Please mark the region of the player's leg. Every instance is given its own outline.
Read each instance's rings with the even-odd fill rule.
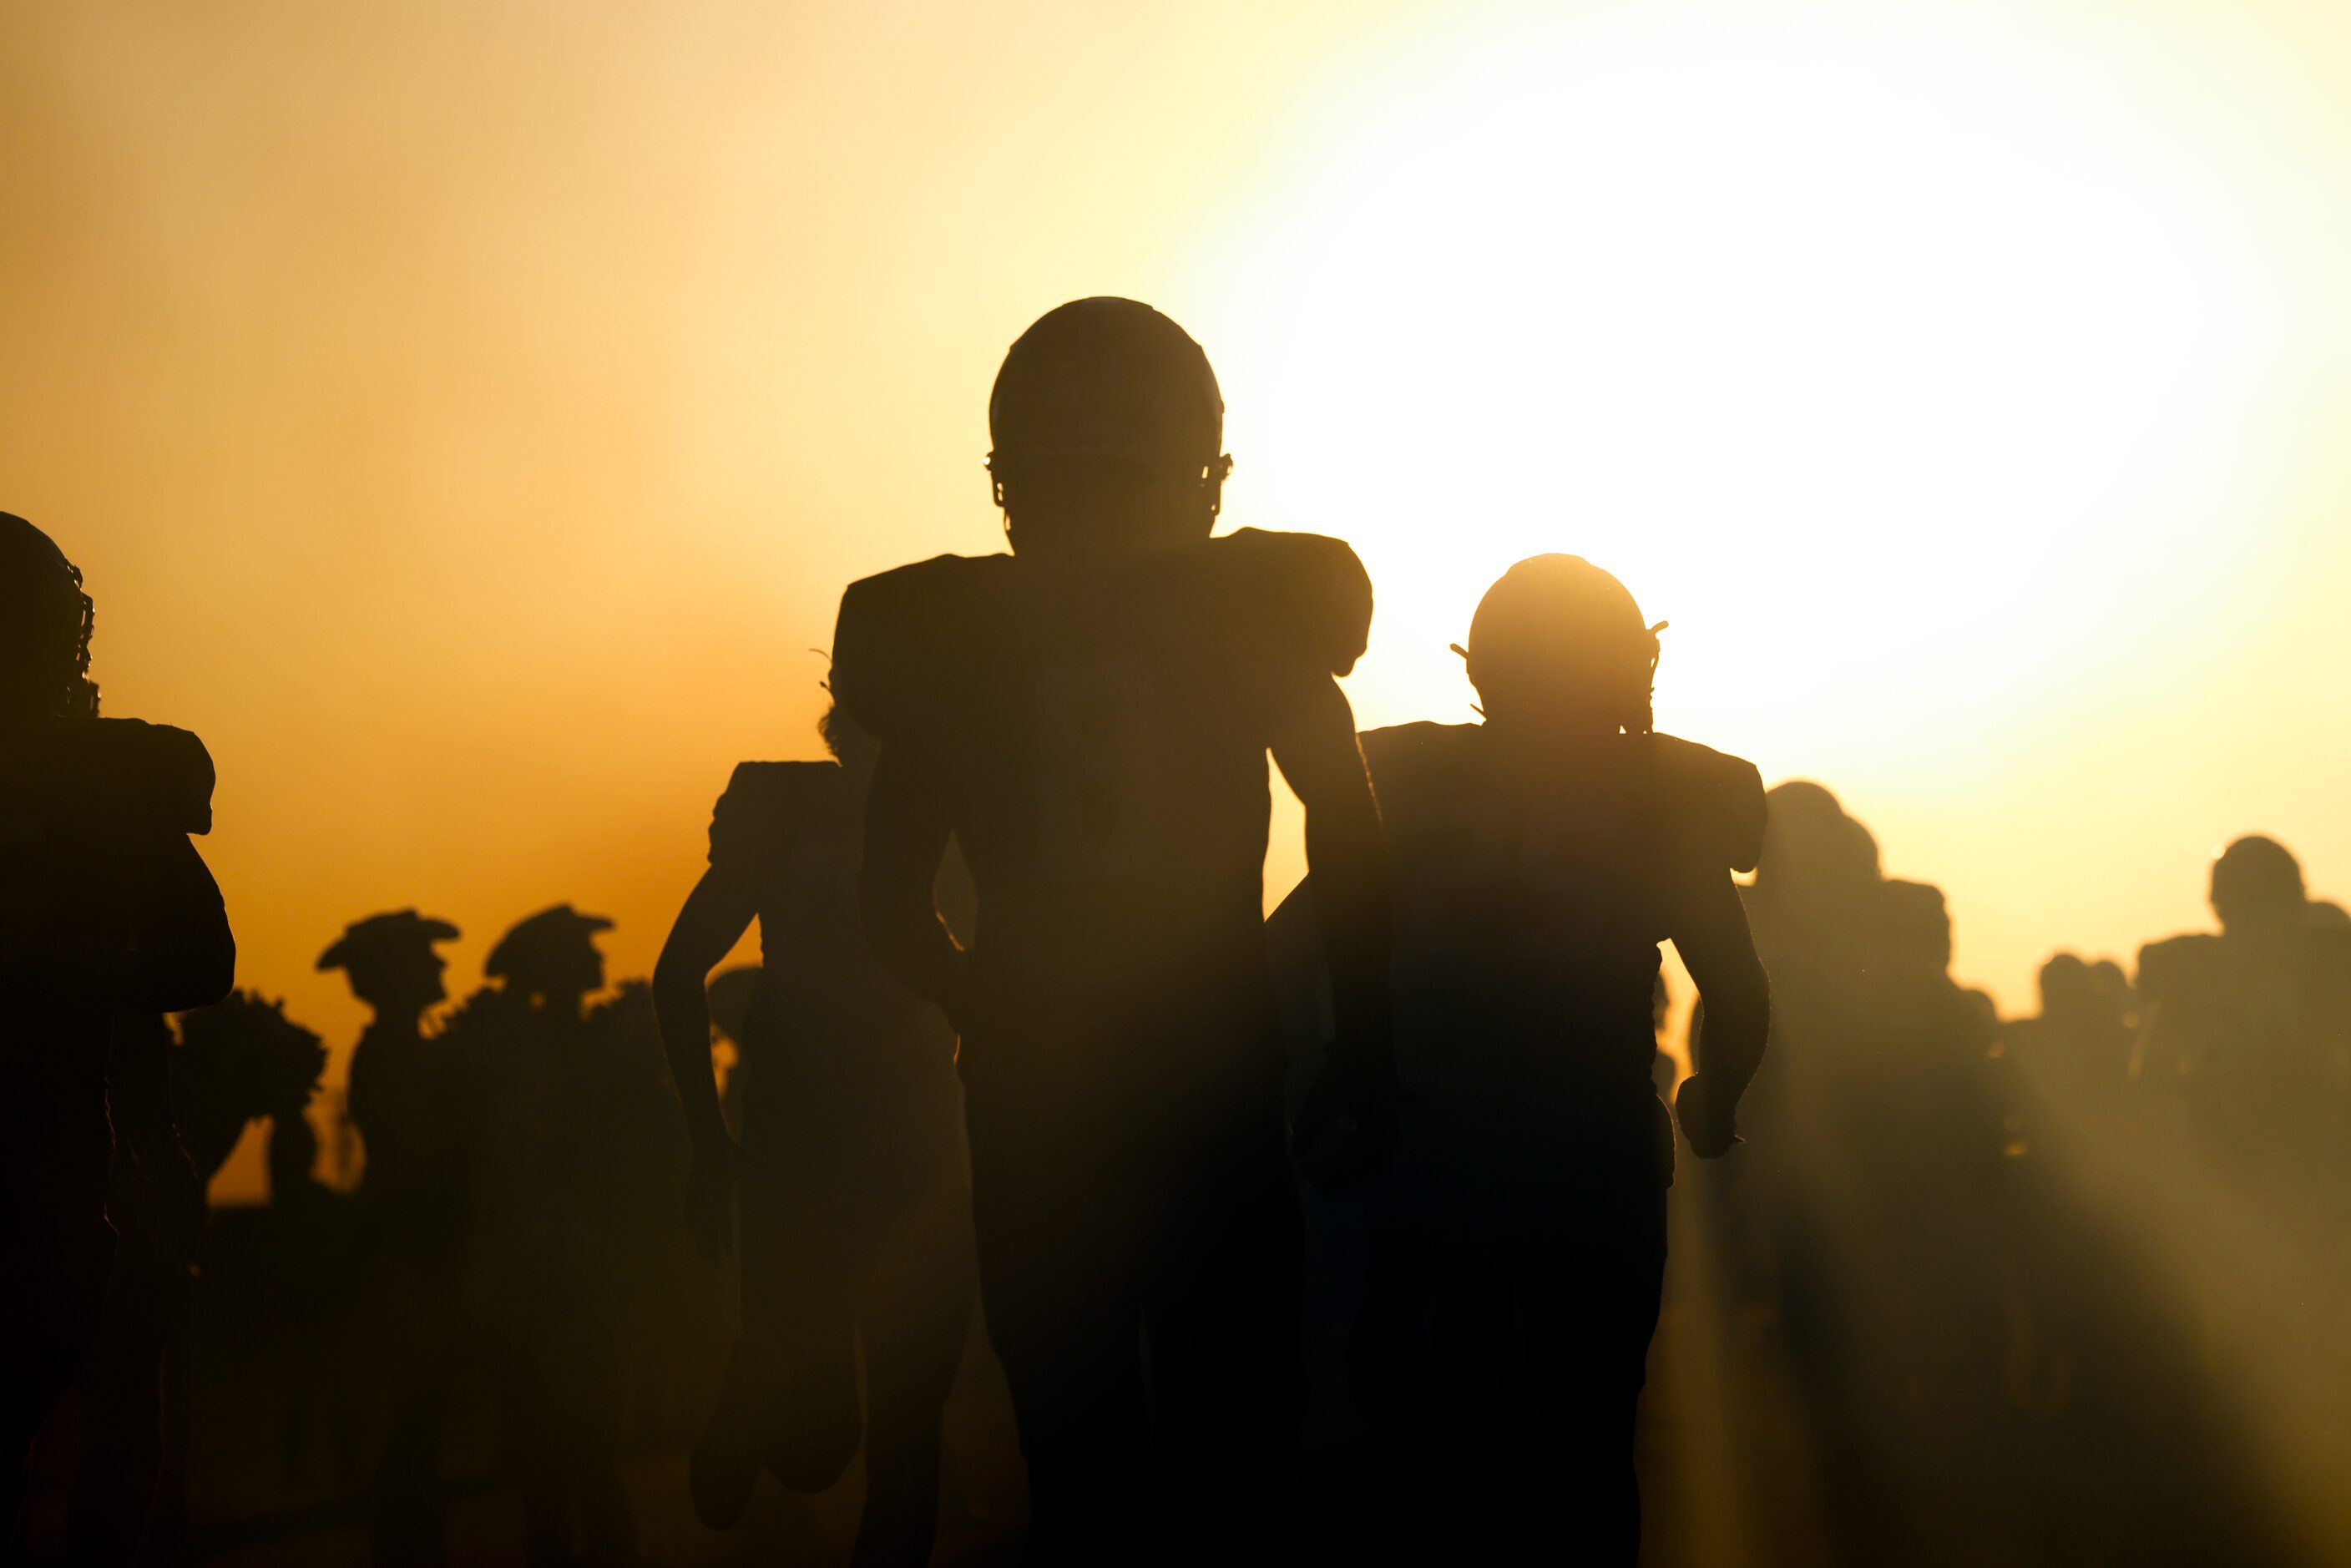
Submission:
[[[1511,1395],[1510,1355],[1520,1336],[1514,1270],[1506,1265],[1507,1234],[1489,1215],[1464,1211],[1405,1172],[1394,1173],[1374,1213],[1364,1303],[1348,1346],[1350,1382],[1355,1399],[1395,1455],[1416,1494],[1398,1522],[1410,1542],[1398,1560],[1455,1555],[1466,1560],[1505,1560],[1535,1501],[1517,1432],[1523,1427]]]
[[[713,1525],[731,1524],[749,1500],[754,1468],[764,1465],[784,1486],[804,1492],[820,1491],[838,1480],[856,1454],[864,1427],[858,1401],[851,1297],[854,1239],[804,1177],[763,1145],[755,1124],[747,1135],[738,1193],[742,1331],[726,1370],[717,1404],[695,1451],[690,1475],[699,1511]]]
[[[866,1272],[859,1324],[867,1372],[866,1474],[868,1494],[852,1568],[917,1568],[929,1561],[939,1516],[942,1416],[961,1361],[977,1298],[977,1266],[973,1254],[968,1189],[958,1171],[893,1213],[877,1217],[885,1239]]]
[[[1009,1386],[1029,1479],[1031,1519],[1028,1562],[1037,1565],[1128,1561],[1126,1539],[1144,1517],[1148,1443],[1139,1339],[1141,1301],[1136,1263],[1134,1197],[1117,1130],[1065,1094],[1013,1092],[967,1083],[974,1228],[986,1323]]]
[[[1165,1487],[1159,1521],[1179,1562],[1288,1560],[1295,1508],[1305,1379],[1298,1339],[1301,1230],[1277,1101],[1269,1101],[1191,1145],[1151,1184],[1158,1207],[1147,1321],[1151,1351],[1155,1445]]]
[[[1597,1195],[1579,1243],[1562,1249],[1557,1289],[1546,1293],[1536,1326],[1550,1329],[1541,1344],[1544,1407],[1560,1517],[1571,1521],[1577,1563],[1631,1565],[1639,1558],[1641,1504],[1634,1455],[1635,1421],[1649,1344],[1657,1322],[1666,1257],[1666,1204],[1663,1186],[1631,1174]]]

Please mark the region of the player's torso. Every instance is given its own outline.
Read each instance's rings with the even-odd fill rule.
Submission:
[[[1270,801],[1267,755],[1273,722],[1268,676],[1234,642],[1196,623],[1181,603],[1142,592],[1083,613],[1040,619],[981,658],[967,688],[973,695],[950,740],[955,821],[980,894],[978,943],[985,962],[1056,972],[1066,980],[1098,967],[1131,982],[1136,965],[1166,964],[1182,972],[1249,953],[1261,965],[1261,887]]]
[[[920,1071],[945,1078],[952,1066],[952,1034],[937,1009],[912,995],[879,965],[864,938],[860,911],[862,840],[857,805],[843,794],[826,816],[793,835],[758,896],[763,968],[747,1030],[747,1049],[755,1052],[799,1047],[792,1071],[797,1078],[809,1072],[901,1074]]]
[[[1496,767],[1475,727],[1417,727],[1417,744],[1397,747],[1366,737],[1392,858],[1397,904],[1395,969],[1399,1030],[1408,1075],[1499,1103],[1551,1092],[1569,1097],[1646,1098],[1654,1044],[1652,1003],[1667,919],[1651,818],[1629,775],[1604,763],[1542,779],[1513,778]]]

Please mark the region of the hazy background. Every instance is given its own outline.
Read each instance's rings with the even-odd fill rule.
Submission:
[[[89,574],[106,708],[197,729],[220,766],[213,862],[239,930],[242,977],[347,1050],[360,1014],[314,956],[352,917],[412,904],[458,922],[454,992],[512,920],[560,899],[613,916],[611,973],[643,974],[701,860],[708,805],[738,758],[810,756],[833,606],[847,580],[914,557],[998,544],[982,472],[987,386],[1006,344],[1046,307],[1090,292],[1141,296],[1185,321],[1216,359],[1228,402],[1232,523],[1327,530],[1359,544],[1382,596],[1371,653],[1349,685],[1364,724],[1468,716],[1451,641],[1500,568],[1541,549],[1581,551],[1622,575],[1667,632],[1660,725],[1833,786],[1882,837],[1888,870],[1948,888],[1962,977],[2029,1011],[2034,965],[2058,945],[2111,953],[2201,922],[2205,861],[2230,836],[2268,831],[2302,852],[2318,893],[2350,893],[2351,547],[2340,524],[2351,467],[2351,14],[2324,4],[1622,5],[18,5],[0,14],[0,504],[45,526]],[[1270,876],[1277,893],[1298,874],[1294,819],[1281,822]]]

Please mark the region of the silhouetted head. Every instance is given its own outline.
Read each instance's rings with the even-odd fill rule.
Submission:
[[[1012,346],[994,384],[989,410],[992,447],[988,461],[997,503],[1005,509],[1008,538],[1017,556],[1053,566],[1087,567],[1207,537],[1213,528],[1230,461],[1221,451],[1223,403],[1216,379],[1201,347],[1173,320],[1138,301],[1101,296],[1064,304],[1038,320]]]
[[[2095,986],[2091,967],[2074,954],[2060,952],[2046,960],[2038,974],[2041,1014],[2046,1019],[2081,1019],[2093,1009]]]
[[[1940,977],[1947,973],[1952,954],[1951,926],[1943,892],[1932,884],[1891,879],[1883,884],[1884,910],[1879,936],[1887,957],[1899,975],[1911,977]]]
[[[98,688],[88,677],[94,612],[78,570],[46,534],[20,517],[0,512],[0,724],[56,717],[94,716],[98,710]]]
[[[1801,893],[1841,893],[1876,883],[1880,876],[1879,847],[1867,828],[1845,812],[1836,797],[1824,787],[1808,780],[1791,780],[1768,791],[1766,826],[1757,875],[1757,886]]]
[[[1555,553],[1529,558],[1511,567],[1483,596],[1474,614],[1466,648],[1458,646],[1489,724],[1591,732],[1646,734],[1652,727],[1650,699],[1659,643],[1629,591],[1614,576],[1579,557]]]
[[[485,973],[504,982],[508,992],[545,1000],[553,1010],[576,1009],[581,999],[604,985],[603,957],[592,940],[595,934],[611,928],[613,922],[602,916],[581,914],[566,903],[546,909],[520,922],[502,937],[485,964]]]
[[[2306,891],[2300,863],[2283,846],[2267,837],[2250,835],[2233,841],[2215,861],[2210,874],[2210,904],[2225,932],[2242,932],[2301,923],[2306,913]]]
[[[353,923],[317,960],[319,971],[344,970],[354,995],[385,1017],[414,1016],[445,998],[445,959],[434,949],[438,943],[455,939],[461,934],[454,925],[406,910],[373,915]]]

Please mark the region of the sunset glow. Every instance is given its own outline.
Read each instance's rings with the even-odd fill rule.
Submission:
[[[140,6],[12,20],[5,114],[21,157],[2,176],[24,243],[7,257],[6,504],[49,528],[90,573],[107,706],[197,728],[221,767],[214,859],[238,917],[245,976],[346,1049],[359,1015],[314,956],[350,918],[413,903],[464,926],[450,978],[462,993],[504,925],[559,898],[613,915],[612,973],[642,974],[700,860],[708,804],[739,757],[810,755],[834,601],[850,577],[925,554],[997,547],[981,470],[986,388],[1005,344],[1047,304],[1096,291],[1152,298],[1210,349],[1230,405],[1229,520],[1347,536],[1378,580],[1373,650],[1349,687],[1365,724],[1468,715],[1453,642],[1484,583],[1520,554],[1567,548],[1617,570],[1667,632],[1660,723],[1836,789],[1884,840],[1888,869],[1949,888],[1962,975],[2020,1009],[2048,948],[2116,952],[2199,922],[2205,857],[2238,831],[2270,831],[2301,851],[2320,893],[2351,886],[2343,530],[2351,126],[2331,90],[2345,24],[2329,7],[1797,7],[1765,23],[1734,7],[1332,6],[1123,11],[1074,33],[1052,6],[779,17],[725,8],[483,22],[447,47],[454,11],[358,19],[266,5],[214,28]],[[1297,873],[1295,844],[1277,841],[1273,890]]]

